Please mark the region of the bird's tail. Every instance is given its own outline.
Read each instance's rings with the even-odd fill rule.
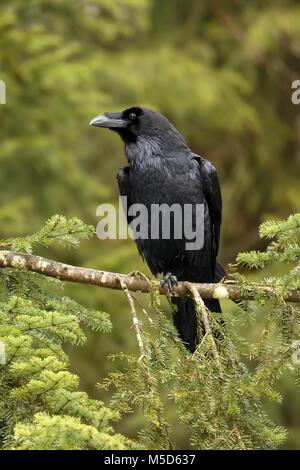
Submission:
[[[172,302],[176,307],[173,317],[174,324],[182,341],[187,349],[191,352],[194,352],[198,343],[197,320],[193,298],[173,297]],[[222,313],[219,300],[215,299],[204,299],[204,303],[211,312],[215,312]],[[218,282],[224,275],[224,268],[217,262],[214,282]]]
[[[178,332],[179,336],[187,349],[193,353],[195,350],[198,343],[197,321],[195,308],[193,300],[194,299],[188,298],[173,297],[172,302],[176,307],[176,311],[174,312],[173,317],[174,324]],[[221,312],[220,302],[216,299],[204,299],[204,303],[209,310],[213,312]]]

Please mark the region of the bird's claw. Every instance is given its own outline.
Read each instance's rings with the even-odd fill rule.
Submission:
[[[167,289],[169,293],[173,293],[174,292],[174,288],[177,284],[178,282],[177,277],[171,274],[172,273],[167,273],[159,282],[160,287],[165,288]]]

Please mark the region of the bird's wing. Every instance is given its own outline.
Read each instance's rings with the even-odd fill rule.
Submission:
[[[130,170],[129,166],[125,166],[118,171],[117,175],[117,179],[119,188],[120,196],[126,196],[127,198],[127,211],[125,208],[123,204],[123,209],[124,209],[128,224],[130,224],[132,220],[132,217],[128,215],[128,209],[132,204],[132,200],[130,187],[129,174]]]
[[[220,233],[222,210],[222,201],[220,188],[217,173],[215,168],[211,162],[193,153],[193,158],[197,161],[202,179],[203,183],[203,189],[205,198],[207,202],[211,221],[212,239],[212,252],[214,259],[216,258],[218,253],[219,247]]]

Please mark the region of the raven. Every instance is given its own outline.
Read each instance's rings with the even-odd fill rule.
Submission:
[[[117,176],[120,194],[127,197],[128,208],[133,204],[142,204],[150,210],[153,204],[179,205],[183,208],[187,203],[192,207],[202,204],[204,211],[202,220],[203,246],[198,249],[187,249],[185,235],[179,239],[174,236],[177,221],[172,218],[172,228],[169,239],[162,238],[160,230],[158,238],[136,237],[138,250],[154,275],[163,274],[165,282],[171,284],[178,280],[194,282],[216,282],[223,277],[224,271],[221,265],[216,261],[219,245],[222,204],[221,194],[217,174],[212,163],[191,151],[182,136],[166,117],[147,108],[135,106],[120,112],[111,112],[102,114],[91,120],[90,125],[107,128],[118,133],[125,145],[125,154],[129,165],[120,169]],[[194,352],[197,344],[197,319],[192,299],[172,296],[172,303],[176,306],[174,313],[174,323],[181,339],[188,350]],[[206,299],[205,304],[211,312],[221,312],[219,301]],[[134,217],[127,212],[127,220],[130,224]],[[193,211],[191,224],[195,227],[195,211]]]

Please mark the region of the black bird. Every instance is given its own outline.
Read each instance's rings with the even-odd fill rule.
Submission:
[[[204,243],[202,248],[194,250],[186,250],[187,238],[176,239],[174,232],[176,219],[172,219],[170,239],[163,239],[160,232],[158,239],[136,238],[138,250],[154,275],[163,274],[167,282],[173,279],[195,282],[217,282],[224,274],[223,268],[216,261],[219,245],[222,205],[221,194],[216,170],[209,161],[193,153],[188,147],[183,137],[169,121],[162,115],[149,109],[140,107],[132,107],[122,112],[105,113],[96,117],[89,124],[93,126],[108,128],[118,133],[125,145],[125,154],[129,165],[120,169],[117,176],[120,194],[127,197],[128,208],[131,204],[143,204],[150,210],[152,204],[178,204],[182,207],[189,203],[194,209],[197,204],[204,204],[204,215],[201,228],[204,235]],[[189,351],[193,352],[197,344],[197,327],[196,316],[192,299],[173,297],[171,302],[177,306],[174,313],[174,323],[182,340]],[[206,307],[213,312],[221,312],[219,300],[205,300]],[[192,224],[195,228],[195,209],[192,211]],[[134,218],[127,213],[128,224]]]

